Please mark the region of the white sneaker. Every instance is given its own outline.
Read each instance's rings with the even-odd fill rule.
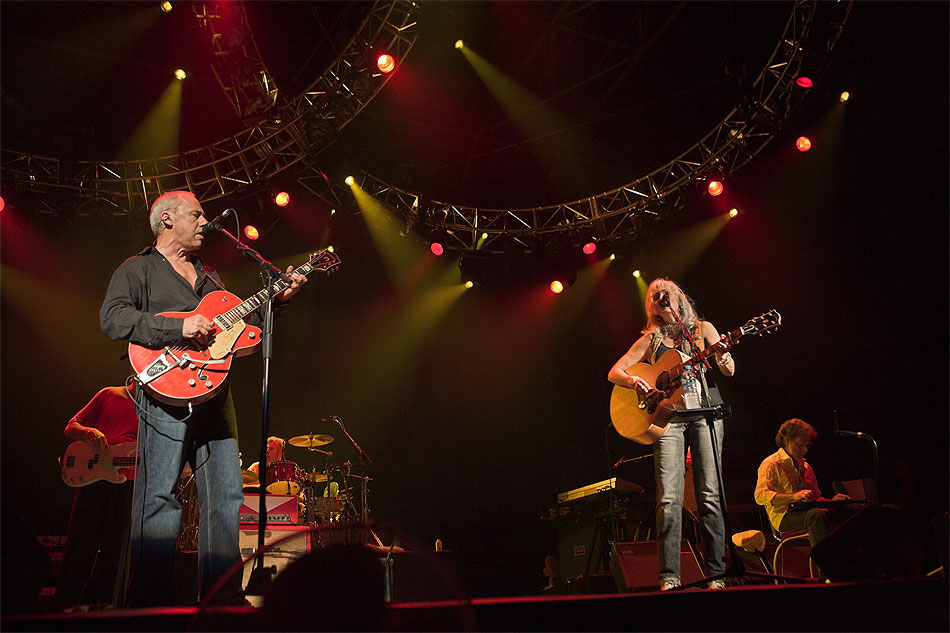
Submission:
[[[681,586],[681,583],[679,579],[674,579],[670,578],[663,581],[660,586],[660,591],[667,591],[675,588]]]
[[[716,579],[718,580],[713,580],[708,582],[707,587],[710,589],[722,589],[726,588],[726,584],[725,580],[721,579]]]

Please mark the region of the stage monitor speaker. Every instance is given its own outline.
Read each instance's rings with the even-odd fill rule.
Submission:
[[[611,565],[619,592],[655,591],[659,589],[659,559],[656,541],[628,541],[613,543]],[[702,580],[704,576],[701,567],[689,541],[684,538],[681,542],[680,553],[681,583],[686,584]]]
[[[270,577],[271,581],[292,562],[306,555],[310,550],[310,527],[303,526],[268,525],[265,530],[264,543],[265,552],[263,562],[264,567],[276,567],[276,573]],[[244,560],[242,587],[246,587],[253,567],[253,562],[247,560],[257,551],[258,537],[258,531],[254,529],[240,529],[239,541],[241,555]],[[255,596],[248,595],[248,599],[255,606],[261,606],[255,603]]]
[[[811,557],[830,581],[875,580],[903,575],[908,572],[909,551],[906,537],[907,529],[903,526],[900,512],[877,504],[872,504],[860,510],[828,535],[825,539],[811,549]]]

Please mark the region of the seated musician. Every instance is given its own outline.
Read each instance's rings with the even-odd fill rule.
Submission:
[[[794,418],[786,421],[781,425],[775,438],[778,450],[764,460],[759,467],[755,492],[755,501],[766,509],[771,525],[780,532],[807,530],[809,543],[813,547],[823,540],[828,533],[826,510],[818,508],[803,510],[788,510],[791,503],[802,501],[829,501],[821,496],[814,470],[804,458],[817,436],[816,429],[802,420]],[[848,500],[847,496],[839,492],[830,501]]]
[[[275,436],[270,436],[267,440],[267,453],[266,457],[268,466],[272,463],[282,461],[283,459],[283,450],[285,442],[283,439]],[[255,461],[247,469],[259,475],[259,462]]]

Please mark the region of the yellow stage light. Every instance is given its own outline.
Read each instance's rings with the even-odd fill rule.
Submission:
[[[174,77],[180,81],[181,81],[187,78],[187,74],[186,73],[183,69],[179,68],[174,71]]]
[[[850,97],[850,93],[846,91],[845,91],[840,94],[839,99],[842,102],[846,102]]]
[[[460,39],[455,42],[454,46],[457,50],[463,48],[464,44],[463,40]]]
[[[616,259],[616,255],[615,254],[611,254],[609,257],[609,260],[612,261]]]
[[[160,6],[163,12],[167,13],[171,12],[172,8],[173,8],[171,2],[170,2],[166,0],[160,4]]]
[[[560,294],[564,288],[562,282],[556,280],[550,283],[550,287],[551,291],[556,294]]]
[[[729,212],[730,219],[736,217],[739,213],[738,209],[737,208],[732,208]]]
[[[344,183],[350,186],[354,185],[355,181],[354,177],[350,176],[346,176]]]
[[[279,191],[274,197],[274,202],[277,206],[282,207],[286,207],[289,203],[291,198],[289,193],[285,191]]]
[[[640,278],[641,276],[641,272],[638,268],[637,270],[634,270],[633,273],[632,273],[635,278]]]
[[[464,285],[465,285],[466,288],[471,288],[474,286],[474,282],[470,281],[466,281]]]

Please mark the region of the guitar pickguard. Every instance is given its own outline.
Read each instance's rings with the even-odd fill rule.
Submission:
[[[243,320],[239,320],[230,327],[215,334],[212,344],[208,347],[208,352],[211,358],[216,360],[221,359],[232,353],[234,345],[247,325]]]

